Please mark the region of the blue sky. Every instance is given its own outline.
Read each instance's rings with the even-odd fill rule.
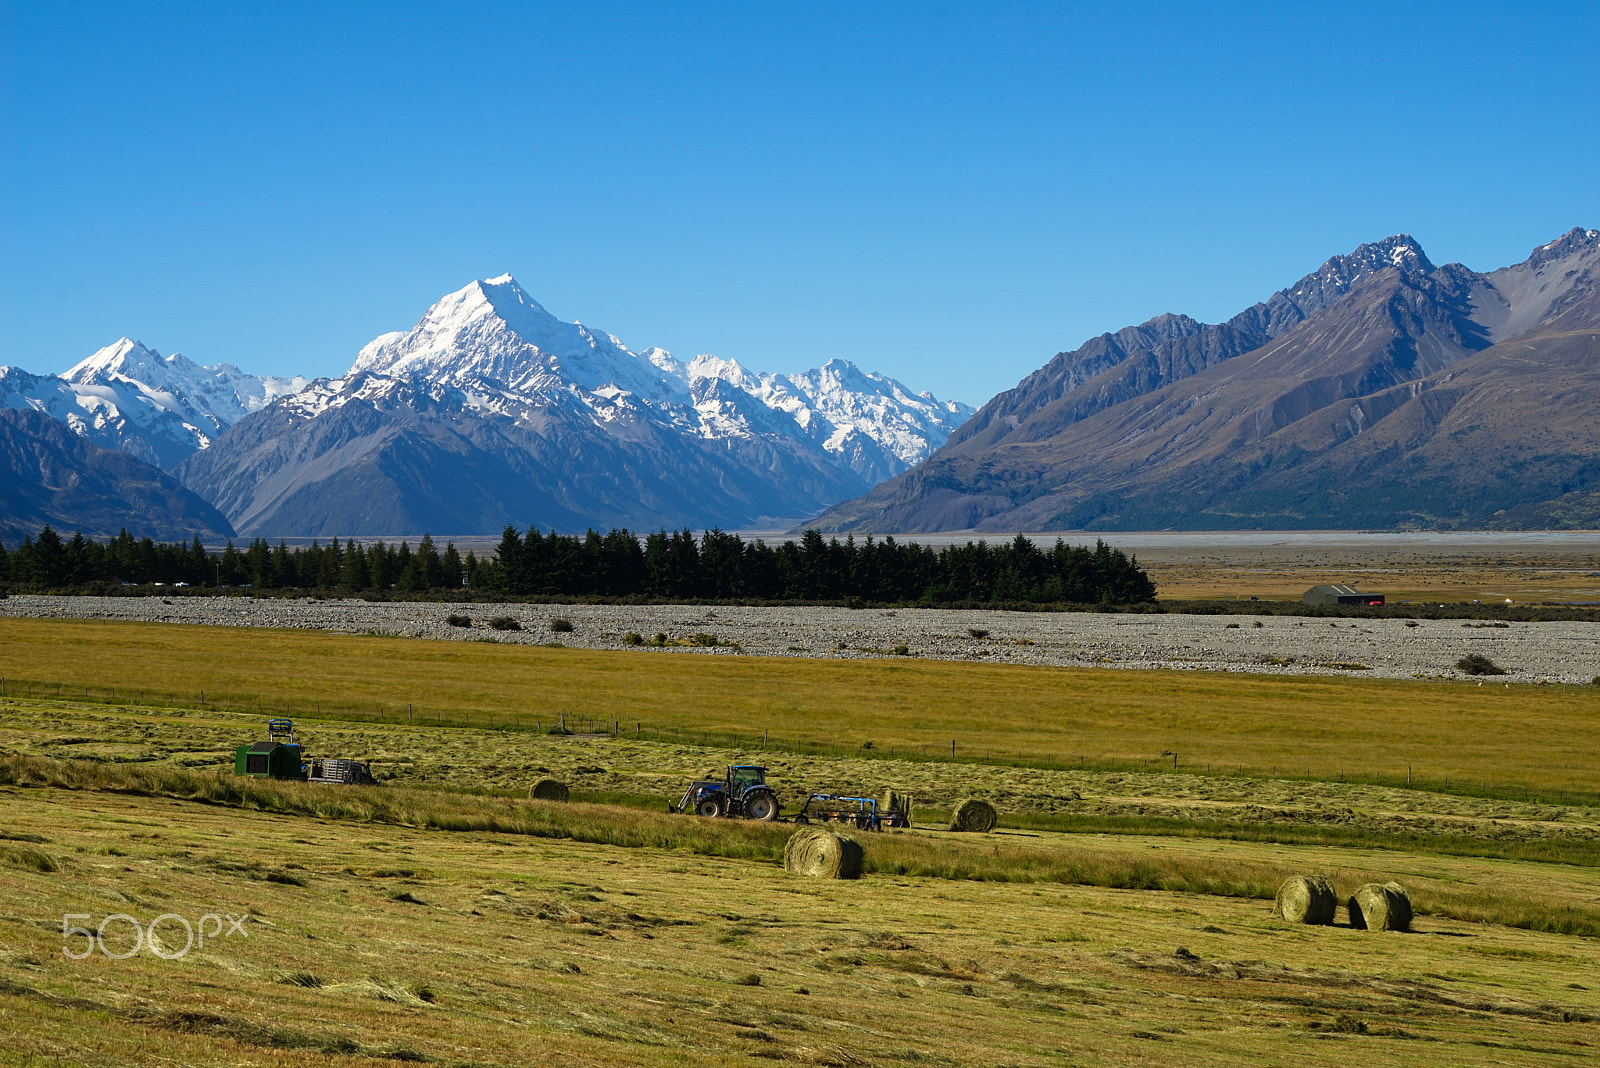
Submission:
[[[1410,231],[1435,261],[1499,267],[1574,226],[1600,227],[1600,4],[1302,4],[1116,4],[567,5],[0,3],[0,363],[57,372],[125,333],[161,350],[265,373],[339,374],[377,333],[409,327],[434,299],[475,279],[509,271],[554,314],[609,330],[635,349],[661,344],[683,358],[709,351],[761,370],[797,371],[838,355],[943,396],[979,403],[1085,338],[1171,310],[1221,320],[1363,241]]]

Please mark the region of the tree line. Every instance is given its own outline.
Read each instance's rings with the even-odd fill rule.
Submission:
[[[102,544],[79,533],[66,540],[48,526],[11,552],[0,544],[0,584],[15,589],[76,589],[123,584],[337,590],[354,594],[393,590],[419,593],[468,589],[476,594],[518,597],[912,603],[1009,603],[1131,604],[1154,601],[1155,587],[1135,559],[1098,541],[1093,549],[1057,542],[1046,550],[1024,537],[993,544],[981,541],[939,548],[887,538],[825,538],[815,530],[777,545],[717,530],[654,532],[641,539],[625,529],[570,535],[506,527],[493,556],[461,555],[451,542],[441,551],[426,533],[417,546],[333,540],[294,548],[256,538],[242,551],[230,541],[221,552],[207,552],[200,542],[164,544],[124,532]]]

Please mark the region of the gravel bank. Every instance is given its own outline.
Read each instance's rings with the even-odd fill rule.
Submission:
[[[1469,652],[1483,654],[1510,672],[1501,682],[1590,683],[1600,672],[1600,628],[1581,622],[1512,623],[1503,628],[1458,620],[1339,620],[1236,616],[1058,614],[912,609],[883,609],[407,603],[229,598],[111,598],[14,595],[0,602],[0,616],[129,620],[214,625],[304,628],[353,633],[371,632],[438,640],[487,640],[527,644],[559,643],[574,648],[623,649],[626,632],[684,641],[697,634],[715,634],[719,647],[631,648],[636,655],[750,655],[858,659],[885,656],[901,645],[918,657],[977,662],[1379,677],[1458,677],[1454,663]],[[486,620],[507,614],[521,621],[523,631],[492,631]],[[452,627],[444,621],[452,613],[472,617],[471,628]],[[549,624],[557,617],[571,621],[572,631],[555,633]]]

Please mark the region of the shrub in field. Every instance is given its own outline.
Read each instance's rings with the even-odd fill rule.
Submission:
[[[630,631],[623,636],[622,640],[623,644],[631,646],[639,646],[644,644],[644,639],[638,632]]]
[[[519,631],[523,629],[519,621],[513,617],[509,616],[498,616],[492,618],[488,623],[493,629],[503,631]]]
[[[988,629],[979,627],[971,627],[966,631],[972,638],[979,639],[986,638],[990,633]]]
[[[556,617],[551,620],[550,625],[551,632],[564,633],[572,632],[574,628],[572,622],[566,618]]]
[[[1456,662],[1457,669],[1468,675],[1483,676],[1503,675],[1508,673],[1488,657],[1481,654],[1468,654]]]
[[[689,640],[690,645],[698,647],[715,647],[719,645],[719,640],[715,634],[703,633],[696,633]]]
[[[471,620],[469,616],[460,614],[452,614],[446,617],[446,622],[448,626],[464,628],[471,626]]]

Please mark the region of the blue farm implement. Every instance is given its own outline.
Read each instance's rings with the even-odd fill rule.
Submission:
[[[881,807],[877,799],[825,793],[812,793],[794,818],[796,823],[825,822],[849,823],[862,830],[878,831],[884,828],[904,828],[910,826],[909,814],[905,809]]]
[[[738,765],[728,767],[724,780],[703,780],[690,783],[680,800],[668,810],[675,813],[690,812],[703,817],[728,817],[770,821],[777,818],[781,807],[775,793],[765,781],[765,766]]]

